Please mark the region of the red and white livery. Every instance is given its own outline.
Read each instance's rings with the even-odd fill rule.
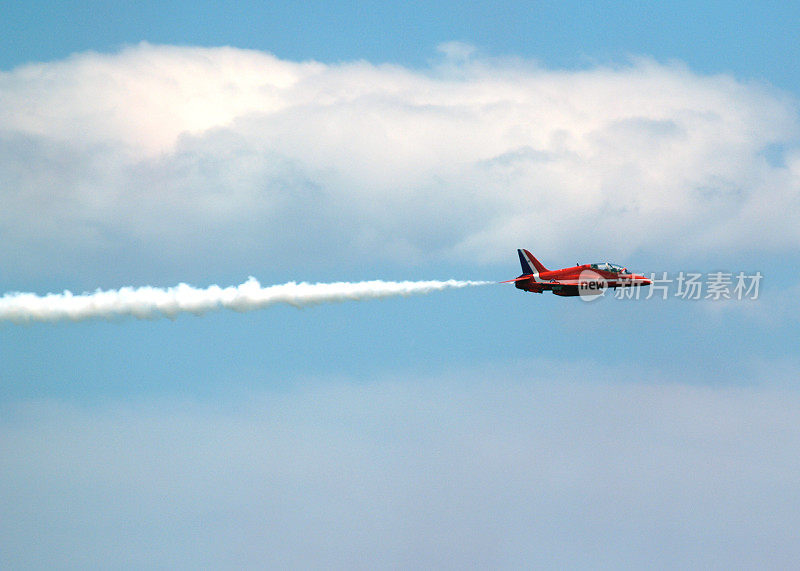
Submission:
[[[595,295],[601,294],[608,288],[646,286],[651,284],[651,280],[643,276],[629,272],[626,268],[609,262],[579,265],[572,267],[554,270],[549,270],[527,250],[519,249],[518,252],[523,274],[515,279],[501,283],[514,283],[517,288],[528,292],[541,293],[545,291],[552,291],[555,295],[564,296]]]

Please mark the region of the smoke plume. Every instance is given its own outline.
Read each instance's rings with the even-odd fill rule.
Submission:
[[[173,318],[182,313],[201,315],[211,311],[226,309],[242,312],[261,309],[278,304],[287,304],[300,308],[316,304],[377,299],[388,297],[424,294],[445,289],[484,285],[493,282],[467,281],[410,281],[396,282],[375,280],[354,283],[344,282],[311,284],[290,282],[285,284],[263,287],[255,278],[251,277],[239,286],[220,287],[214,284],[202,290],[183,283],[171,288],[141,287],[137,288],[129,287],[76,295],[68,291],[60,294],[9,293],[0,298],[0,322],[7,321],[16,323],[70,321],[132,317],[140,319]]]

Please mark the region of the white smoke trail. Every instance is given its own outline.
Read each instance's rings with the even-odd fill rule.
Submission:
[[[494,282],[466,281],[414,281],[394,282],[380,281],[321,283],[314,284],[289,282],[285,284],[263,287],[255,278],[251,277],[241,285],[222,288],[214,285],[204,289],[198,289],[183,283],[166,289],[147,286],[138,288],[126,287],[118,289],[75,295],[70,292],[40,296],[32,293],[9,293],[0,298],[0,321],[10,321],[15,323],[69,321],[131,317],[142,319],[171,318],[186,312],[198,315],[224,308],[242,312],[265,308],[277,304],[288,304],[299,308],[316,304],[375,299],[396,296],[407,296],[454,288],[484,285]]]

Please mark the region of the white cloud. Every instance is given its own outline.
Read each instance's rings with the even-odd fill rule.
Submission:
[[[464,371],[451,377],[350,382],[329,379],[211,405],[176,401],[73,406],[55,402],[5,406],[0,434],[0,562],[9,567],[249,568],[254,567],[394,568],[647,567],[783,568],[800,556],[795,531],[800,523],[797,501],[800,394],[772,375],[796,376],[792,367],[760,367],[765,384],[738,386],[693,386],[668,379],[643,383],[623,380],[629,372],[586,363],[535,362],[484,373]],[[591,370],[592,382],[581,380]]]
[[[352,264],[367,254],[405,260],[504,261],[515,247],[527,246],[547,256],[573,255],[590,243],[614,258],[650,248],[677,258],[708,248],[748,248],[772,253],[798,249],[800,233],[791,214],[800,208],[800,170],[797,165],[798,118],[795,101],[766,86],[744,83],[727,76],[702,76],[682,66],[641,59],[621,66],[572,71],[542,69],[526,62],[480,58],[460,43],[445,45],[446,65],[423,71],[358,62],[330,65],[283,61],[268,54],[230,48],[183,48],[142,44],[115,54],[78,54],[64,61],[26,66],[0,75],[0,173],[4,207],[0,214],[6,248],[0,263],[13,271],[39,267],[67,254],[80,264],[104,254],[125,252],[140,263],[150,257],[178,260],[190,253],[206,258],[283,261],[303,255]],[[766,155],[785,146],[784,165],[768,161]]]

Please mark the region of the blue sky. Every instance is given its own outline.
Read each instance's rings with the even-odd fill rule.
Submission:
[[[291,3],[244,7],[238,2],[161,3],[144,1],[134,6],[119,2],[64,2],[49,4],[14,2],[8,7],[3,24],[3,69],[30,61],[45,61],[87,50],[107,51],[144,40],[154,43],[214,46],[225,45],[264,50],[291,60],[349,61],[360,59],[416,66],[426,65],[438,43],[455,40],[466,41],[493,55],[531,57],[557,67],[581,67],[599,61],[613,61],[630,54],[679,59],[706,73],[727,72],[748,78],[765,80],[791,90],[799,80],[795,66],[788,64],[798,52],[792,35],[800,17],[796,7],[782,2],[756,6],[746,2],[677,2],[669,4],[629,2],[587,4],[579,2],[507,2],[502,7],[478,1],[454,10],[451,3],[309,2],[299,6]]]
[[[493,285],[406,298],[161,319],[0,326],[0,562],[15,568],[156,567],[377,567],[664,566],[781,567],[797,560],[798,496],[798,290],[800,179],[796,6],[735,3],[612,4],[544,3],[402,5],[345,3],[244,7],[237,3],[63,3],[12,3],[0,23],[0,235],[0,291],[58,292],[145,285],[232,285],[255,275],[262,283],[445,279],[502,280],[519,275],[516,247],[527,247],[551,268],[608,259],[641,272],[762,272],[758,300],[604,299],[590,303]]]

